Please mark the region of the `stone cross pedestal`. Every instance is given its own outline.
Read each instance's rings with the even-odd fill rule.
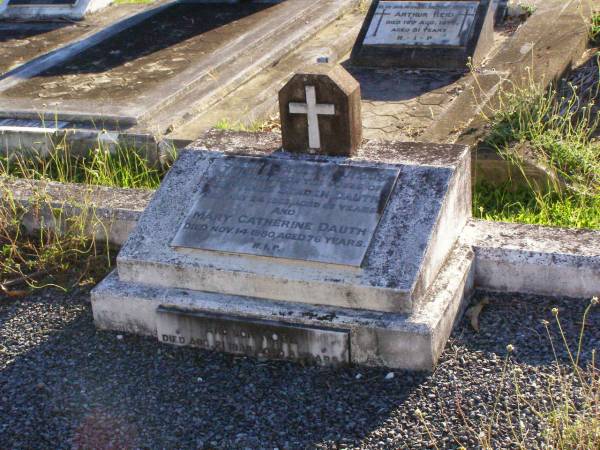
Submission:
[[[355,153],[362,140],[361,104],[360,85],[352,76],[339,65],[320,64],[311,67],[303,73],[295,74],[279,93],[279,99],[283,146],[285,151],[336,156],[351,156]]]

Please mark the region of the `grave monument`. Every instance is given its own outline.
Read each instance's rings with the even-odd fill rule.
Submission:
[[[318,67],[292,77],[280,94],[282,112],[305,117],[300,123],[283,127],[283,150],[277,135],[212,131],[181,153],[118,255],[117,269],[92,291],[92,307],[97,328],[156,336],[161,342],[264,358],[286,359],[327,365],[355,363],[413,369],[432,369],[472,288],[472,251],[456,242],[471,212],[470,152],[466,146],[379,142],[364,142],[357,146],[361,123],[352,104],[358,91],[341,67]],[[328,147],[347,125],[349,138],[342,147]],[[305,150],[286,151],[285,142],[304,142]]]
[[[33,19],[66,18],[78,20],[83,18],[87,14],[97,11],[109,5],[113,0],[3,0],[5,4],[5,8],[4,13],[0,5],[0,18]]]
[[[371,5],[352,52],[352,64],[361,66],[438,69],[465,69],[470,59],[476,64],[480,63],[485,57],[493,41],[493,28],[497,4],[496,0],[374,0]]]

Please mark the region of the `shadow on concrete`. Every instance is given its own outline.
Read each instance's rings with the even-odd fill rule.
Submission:
[[[18,21],[0,20],[0,43],[10,41],[30,38],[57,30],[65,27],[72,26],[72,23],[68,22],[26,22]]]
[[[37,77],[51,77],[71,74],[102,73],[157,52],[198,36],[205,35],[199,45],[204,41],[217,44],[226,39],[227,34],[220,34],[209,36],[212,31],[274,6],[266,3],[220,4],[185,3],[176,4],[129,28],[113,36],[64,62],[41,73]],[[158,60],[157,64],[168,65],[168,61]]]
[[[433,71],[419,71],[411,70],[367,68],[352,66],[347,62],[343,66],[360,82],[362,99],[372,101],[400,102],[419,97],[432,91],[439,90],[445,92],[443,88],[451,85],[461,78],[464,74],[455,72]]]

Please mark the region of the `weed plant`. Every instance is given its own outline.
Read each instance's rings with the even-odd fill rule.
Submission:
[[[600,45],[600,12],[595,12],[592,16],[591,23],[589,31],[589,37],[591,45],[596,46]]]
[[[263,121],[256,121],[247,123],[241,122],[234,122],[226,118],[219,120],[215,126],[216,129],[224,131],[233,131],[256,132],[281,132],[281,126],[278,117],[271,117]]]
[[[544,447],[559,450],[584,450],[600,448],[600,373],[596,363],[596,349],[591,349],[591,360],[586,365],[582,363],[584,350],[582,344],[586,329],[586,322],[590,313],[598,305],[598,298],[594,297],[585,310],[582,318],[581,327],[577,342],[569,344],[562,327],[558,308],[553,308],[552,312],[560,341],[556,344],[551,334],[548,321],[544,321],[545,330],[553,352],[555,368],[552,374],[544,379],[543,394],[549,394],[551,402],[544,407],[535,406],[519,393],[523,391],[524,380],[520,377],[521,369],[511,361],[512,345],[508,346],[502,377],[507,379],[514,389],[519,407],[517,411],[531,410],[544,425],[543,431]],[[527,448],[525,430],[520,426],[521,418],[506,414],[504,418],[510,422],[510,427],[513,431],[514,444],[521,449]],[[560,345],[568,356],[568,364],[562,363],[558,355]],[[484,437],[491,433],[483,433],[481,442],[482,447],[491,449],[490,440]],[[501,382],[496,395],[498,406],[505,393]],[[496,407],[488,428],[492,428]]]
[[[69,147],[64,141],[54,146],[44,155],[31,152],[0,156],[0,176],[9,176],[37,180],[48,180],[66,183],[80,183],[84,184],[126,188],[157,189],[168,167],[154,166],[147,162],[135,149],[122,146],[110,149],[100,143],[87,154],[82,156],[74,155]]]
[[[96,282],[111,265],[111,252],[106,238],[107,234],[90,201],[83,199],[64,199],[62,203],[50,198],[38,187],[26,203],[16,200],[9,186],[8,177],[129,188],[157,188],[167,168],[150,166],[135,150],[120,146],[110,150],[100,144],[84,156],[74,156],[64,141],[55,145],[44,155],[33,151],[0,155],[0,293],[10,296],[25,295],[29,290],[50,285],[64,289],[89,281]],[[30,228],[40,230],[31,234]],[[38,224],[32,228],[25,225]]]
[[[0,179],[0,279],[0,293],[10,297],[26,295],[31,289],[50,286],[66,289],[75,285],[97,281],[111,265],[111,253],[107,240],[94,236],[108,236],[93,208],[86,202],[66,200],[64,204],[58,204],[41,191],[35,192],[25,205],[15,199],[5,180]],[[30,234],[25,224],[40,223],[39,230]]]
[[[503,186],[496,186],[483,182],[476,185],[474,197],[474,215],[482,219],[568,227],[600,228],[600,142],[594,137],[600,121],[594,102],[600,87],[596,81],[594,93],[587,101],[579,94],[577,86],[569,85],[559,93],[556,89],[545,90],[532,83],[524,87],[514,87],[500,96],[500,106],[489,115],[490,131],[484,143],[512,162],[527,182],[522,188],[516,189],[509,183]],[[550,175],[547,186],[540,186],[526,176],[524,166],[527,161],[534,161],[547,169]]]
[[[588,317],[598,309],[598,298],[594,297],[583,313],[580,330],[575,342],[569,342],[563,329],[558,308],[551,309],[554,325],[544,319],[543,323],[553,356],[550,371],[540,371],[535,375],[538,386],[535,396],[526,395],[531,378],[513,357],[514,345],[508,345],[501,372],[493,396],[493,402],[486,418],[475,419],[465,414],[460,414],[468,432],[478,443],[477,449],[492,450],[499,447],[494,442],[494,435],[500,430],[506,430],[512,448],[524,450],[539,448],[558,450],[585,450],[600,449],[600,372],[596,360],[596,349],[583,348],[584,336],[588,333],[598,331],[586,329]],[[526,417],[532,415],[541,425],[539,434],[528,427]],[[461,438],[450,433],[458,449],[466,449],[461,442]],[[415,414],[426,428],[426,419],[418,409]],[[432,448],[443,448],[442,443],[439,447],[429,432]],[[532,447],[531,438],[536,436],[540,447]]]

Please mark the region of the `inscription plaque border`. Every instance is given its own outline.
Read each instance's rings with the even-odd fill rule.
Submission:
[[[401,172],[401,168],[396,166],[378,167],[334,163],[315,160],[289,160],[266,157],[240,156],[227,156],[223,158],[214,158],[200,180],[200,189],[171,242],[170,247],[235,254],[314,262],[355,267],[361,267]],[[341,248],[336,248],[333,239],[342,239],[335,236],[326,236],[330,231],[310,231],[314,234],[299,242],[291,242],[287,248],[279,249],[256,247],[256,237],[253,248],[251,238],[242,238],[231,230],[225,240],[222,236],[212,237],[206,230],[188,231],[186,225],[190,230],[194,225],[193,216],[206,211],[213,212],[207,205],[214,203],[214,199],[203,203],[205,190],[218,178],[212,170],[236,170],[235,161],[239,162],[239,167],[249,166],[270,165],[283,174],[287,170],[307,171],[314,175],[325,173],[325,180],[337,184],[336,177],[340,170],[346,175],[376,175],[380,189],[372,192],[372,196],[377,196],[376,204],[373,200],[370,205],[376,212],[355,212],[335,209],[339,214],[341,223],[351,223],[350,228],[360,229],[362,234],[356,238],[356,246],[343,244]],[[312,210],[310,206],[300,210],[304,212],[297,217],[298,221],[325,220],[334,213],[322,205]],[[321,190],[329,189],[337,193],[344,193],[343,189],[335,191],[335,185],[318,186]],[[283,180],[274,178],[277,188],[284,187]],[[250,231],[271,230],[268,226],[260,226]],[[197,234],[208,233],[209,237],[199,238],[190,234]],[[236,195],[245,192],[242,185],[239,191],[230,191]],[[293,199],[295,194],[289,194],[283,199]],[[231,200],[230,206],[236,206],[237,200]],[[240,212],[231,217],[241,219]],[[335,199],[334,206],[338,205],[341,200]],[[268,233],[284,233],[289,230],[285,230]],[[248,207],[247,214],[256,210]],[[358,247],[358,241],[362,237],[362,245]],[[221,214],[225,215],[228,210],[224,208]],[[265,208],[272,203],[264,202]],[[209,223],[213,228],[219,224]],[[204,239],[200,243],[193,239]],[[286,237],[282,242],[289,243]],[[279,203],[273,203],[273,209]],[[257,208],[263,205],[253,204]],[[319,229],[325,222],[320,222]],[[269,200],[277,200],[276,196]],[[311,242],[311,237],[316,239]]]
[[[288,323],[206,311],[194,311],[167,305],[159,305],[156,310],[158,316],[166,319],[171,324],[178,322],[174,331],[167,330],[163,320],[157,319],[157,337],[159,342],[179,346],[185,346],[213,351],[223,351],[234,354],[301,362],[307,362],[322,365],[347,365],[351,362],[350,330],[336,327],[327,328],[293,323]],[[214,345],[209,345],[208,341],[196,336],[185,336],[179,327],[187,327],[190,332],[192,327],[199,327],[202,333],[212,333],[208,328],[220,328],[219,339],[213,338]],[[256,344],[253,349],[249,344],[260,338],[260,348]],[[311,338],[317,341],[319,345],[310,345]],[[263,330],[259,337],[257,330]],[[315,354],[314,349],[322,350]],[[276,342],[280,345],[271,345]]]

